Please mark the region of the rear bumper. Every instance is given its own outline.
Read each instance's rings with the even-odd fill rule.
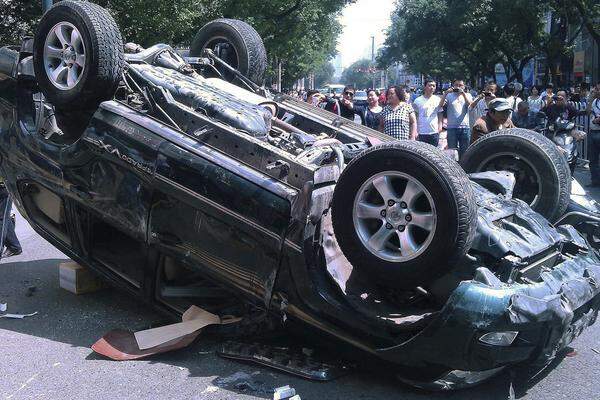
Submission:
[[[495,287],[474,281],[463,281],[451,296],[437,318],[426,328],[410,340],[400,345],[378,350],[379,355],[383,358],[406,365],[443,366],[448,370],[473,371],[488,371],[523,362],[545,364],[551,361],[559,350],[564,348],[587,327],[595,323],[600,307],[600,262],[597,256],[591,252],[564,261],[553,269],[542,274],[542,282],[531,284],[514,284]],[[510,345],[493,345],[482,342],[480,338],[489,332],[519,332]]]

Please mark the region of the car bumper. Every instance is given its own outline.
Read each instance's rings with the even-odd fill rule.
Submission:
[[[436,319],[426,328],[410,340],[400,345],[378,350],[379,355],[385,359],[407,365],[447,367],[447,371],[493,371],[509,365],[525,362],[543,365],[548,363],[587,327],[595,323],[600,305],[600,262],[597,256],[591,252],[562,262],[551,270],[543,273],[541,282],[529,284],[505,284],[493,286],[472,280],[462,282],[452,294]],[[483,335],[493,332],[518,332],[510,344],[498,345],[485,343],[480,340]]]

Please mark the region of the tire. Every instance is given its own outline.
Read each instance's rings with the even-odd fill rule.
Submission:
[[[261,37],[253,27],[243,21],[232,19],[217,19],[203,26],[198,32],[192,42],[190,50],[190,56],[202,56],[204,48],[209,48],[240,72],[249,79],[259,85],[263,85],[267,61],[266,51]],[[235,76],[223,70],[219,70],[227,81],[233,82],[236,80]],[[217,54],[216,47],[223,44],[227,46],[222,54]]]
[[[563,215],[568,205],[571,191],[571,173],[566,158],[552,141],[537,132],[519,128],[511,128],[490,133],[479,139],[467,149],[461,160],[461,165],[467,173],[479,172],[493,170],[507,170],[515,174],[516,182],[512,196],[528,203],[534,210],[553,222]]]
[[[71,111],[94,108],[101,102],[112,98],[121,78],[124,66],[123,43],[117,24],[107,10],[95,4],[84,1],[75,1],[65,0],[57,3],[46,12],[39,23],[35,34],[34,45],[34,70],[39,87],[47,99],[56,107]],[[59,53],[50,49],[58,49],[64,41],[68,40],[67,47],[69,57],[65,58]],[[52,70],[56,71],[66,65],[71,67],[58,74],[56,79],[51,78],[50,74]],[[79,34],[79,41],[73,34],[76,30]],[[62,40],[58,36],[59,29],[63,33]]]
[[[475,198],[468,177],[458,164],[445,156],[443,152],[425,143],[408,141],[398,141],[376,146],[366,150],[346,166],[337,183],[332,200],[332,219],[334,231],[341,249],[353,266],[361,272],[375,277],[381,284],[400,289],[407,289],[426,285],[448,271],[470,248],[476,231],[477,213]],[[369,241],[379,232],[391,235],[380,250]],[[412,238],[413,252],[401,250],[400,237]],[[383,186],[391,189],[389,196],[382,196],[376,186],[387,180],[388,184]],[[361,215],[359,204],[374,206],[368,216]],[[409,187],[421,189],[421,194],[411,198],[405,188]],[[395,198],[394,203],[388,202],[389,198]],[[405,209],[402,200],[408,201]],[[385,209],[385,217],[380,213]],[[428,213],[433,217],[425,217]]]

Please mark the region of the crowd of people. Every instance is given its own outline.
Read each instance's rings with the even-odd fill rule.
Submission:
[[[539,131],[545,128],[547,121],[554,121],[559,117],[570,119],[580,115],[589,115],[589,156],[592,186],[600,186],[600,91],[600,82],[589,90],[583,86],[577,89],[555,91],[551,83],[542,90],[535,86],[525,90],[520,83],[510,83],[501,88],[493,81],[487,82],[481,91],[467,90],[464,80],[456,79],[447,90],[438,91],[436,81],[427,79],[424,83],[421,94],[417,96],[414,91],[404,86],[391,86],[383,94],[374,89],[367,89],[367,105],[359,105],[354,102],[355,89],[349,86],[345,87],[341,98],[328,97],[315,90],[308,91],[303,100],[351,120],[358,116],[363,124],[399,140],[417,140],[439,147],[446,146],[440,143],[440,135],[445,132],[448,149],[456,149],[460,158],[471,143],[488,133],[496,130],[516,127]],[[570,102],[581,102],[581,109],[576,109]]]

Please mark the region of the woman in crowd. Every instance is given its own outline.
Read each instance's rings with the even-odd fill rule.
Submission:
[[[542,109],[545,105],[544,99],[540,96],[539,89],[535,86],[534,85],[531,89],[531,94],[528,98],[527,101],[528,102],[530,111],[537,113]]]
[[[365,110],[363,119],[366,126],[373,129],[379,129],[380,123],[381,113],[383,109],[379,104],[379,96],[378,92],[374,89],[370,89],[367,93],[367,97],[368,105]]]
[[[386,94],[387,104],[382,110],[381,115],[379,130],[396,139],[403,140],[409,139],[416,140],[417,136],[416,117],[413,107],[405,101],[406,97],[406,93],[402,87],[398,86],[393,86],[388,89]]]

